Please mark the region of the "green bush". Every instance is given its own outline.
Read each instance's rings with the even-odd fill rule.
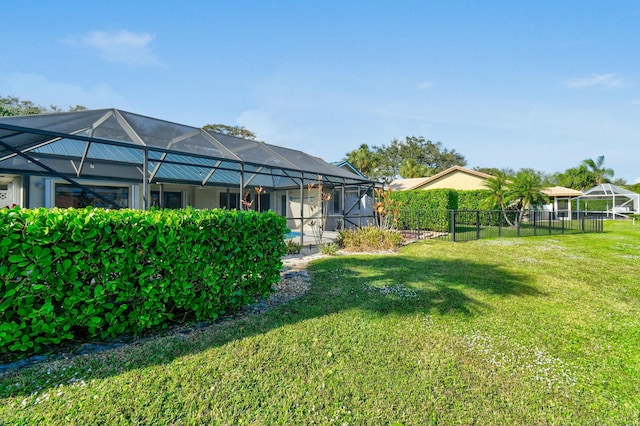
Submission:
[[[485,210],[484,200],[488,198],[492,191],[486,190],[465,190],[463,191],[457,191],[458,196],[457,201],[457,210]]]
[[[0,351],[39,351],[44,345],[57,344],[64,340],[114,336],[126,332],[132,333],[178,321],[213,319],[246,303],[257,295],[265,294],[279,278],[281,259],[286,249],[284,242],[285,220],[274,213],[258,213],[250,211],[204,210],[157,210],[151,211],[87,209],[20,209],[0,210],[0,281]]]
[[[400,208],[404,210],[456,210],[458,207],[458,191],[450,189],[435,189],[433,190],[421,190],[399,191],[390,192],[390,198],[396,201],[400,204]]]
[[[286,253],[289,254],[298,254],[301,252],[302,246],[301,244],[289,239],[290,240],[286,240]]]
[[[391,193],[391,198],[398,202],[400,211],[397,223],[397,229],[401,230],[412,229],[419,229],[432,230],[444,232],[448,231],[450,227],[450,216],[448,210],[457,210],[458,200],[458,192],[451,189],[436,189],[432,190],[424,190],[396,191]]]
[[[336,243],[324,243],[319,246],[320,253],[331,256],[336,255],[338,251],[339,247]]]
[[[366,227],[362,228],[339,231],[338,236],[335,243],[346,251],[361,251],[384,250],[395,250],[403,244],[404,240],[402,236],[396,231],[385,230],[374,227]]]

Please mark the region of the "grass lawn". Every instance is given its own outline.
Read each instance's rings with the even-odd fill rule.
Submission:
[[[97,354],[47,362],[0,377],[0,424],[405,424],[640,424],[640,223],[605,222],[605,233],[485,240],[460,243],[425,241],[406,246],[399,254],[339,256],[320,259],[310,266],[314,284],[307,295],[262,314],[229,321],[191,335],[165,337]]]

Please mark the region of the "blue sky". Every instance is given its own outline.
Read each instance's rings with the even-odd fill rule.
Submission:
[[[422,136],[465,155],[469,167],[531,167],[551,174],[578,165],[582,160],[605,155],[605,164],[630,183],[640,181],[640,3],[636,1],[257,1],[178,2],[174,1],[22,1],[3,4],[2,56],[0,60],[0,94],[65,107],[80,104],[93,108],[112,107],[194,126],[216,123],[245,126],[268,143],[299,149],[329,161],[339,160],[361,144],[380,145],[408,136]]]

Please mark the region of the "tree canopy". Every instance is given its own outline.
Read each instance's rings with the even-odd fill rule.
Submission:
[[[5,97],[0,97],[0,116],[29,115],[62,112],[70,112],[87,110],[86,106],[80,105],[70,107],[66,110],[55,105],[51,105],[48,107],[36,104],[29,100],[21,100],[20,98],[12,96],[7,96]]]
[[[365,176],[373,176],[374,172],[378,165],[379,161],[378,154],[366,144],[361,144],[359,148],[348,153],[347,154],[345,159],[351,163],[355,167]]]
[[[207,124],[202,128],[205,130],[212,131],[218,133],[250,140],[256,140],[256,136],[255,133],[247,129],[243,126],[231,126],[223,124]]]
[[[604,166],[605,156],[599,156],[596,160],[590,159],[585,159],[576,167],[570,168],[560,173],[553,174],[553,182],[559,185],[583,191],[594,186],[610,182],[614,175],[613,169]]]
[[[395,139],[388,145],[374,146],[370,148],[367,144],[363,144],[357,149],[346,154],[346,159],[357,168],[366,176],[372,179],[388,183],[397,178],[410,178],[431,176],[455,165],[463,166],[467,164],[463,156],[455,151],[444,148],[441,142],[426,141],[424,137],[408,136],[403,140]]]
[[[512,225],[506,214],[506,208],[516,209],[519,213],[517,221],[521,221],[525,210],[530,207],[542,205],[548,202],[548,197],[541,192],[546,186],[543,179],[543,174],[531,169],[522,169],[509,179],[504,172],[498,171],[493,178],[489,179],[485,184],[489,193],[488,197],[484,200],[487,208],[491,208],[500,207],[508,224]]]

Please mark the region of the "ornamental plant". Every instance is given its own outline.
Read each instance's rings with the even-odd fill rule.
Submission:
[[[377,225],[382,230],[391,230],[396,228],[400,213],[399,207],[400,203],[391,197],[391,189],[384,190],[383,188],[376,188],[374,192],[374,198],[373,207]]]
[[[322,176],[318,175],[317,182],[307,184],[308,190],[308,203],[311,214],[314,219],[309,222],[316,244],[321,245],[325,228],[328,217],[328,210],[327,203],[331,200],[332,196],[331,193],[323,191]],[[312,190],[315,186],[317,193],[314,203],[312,196]]]

